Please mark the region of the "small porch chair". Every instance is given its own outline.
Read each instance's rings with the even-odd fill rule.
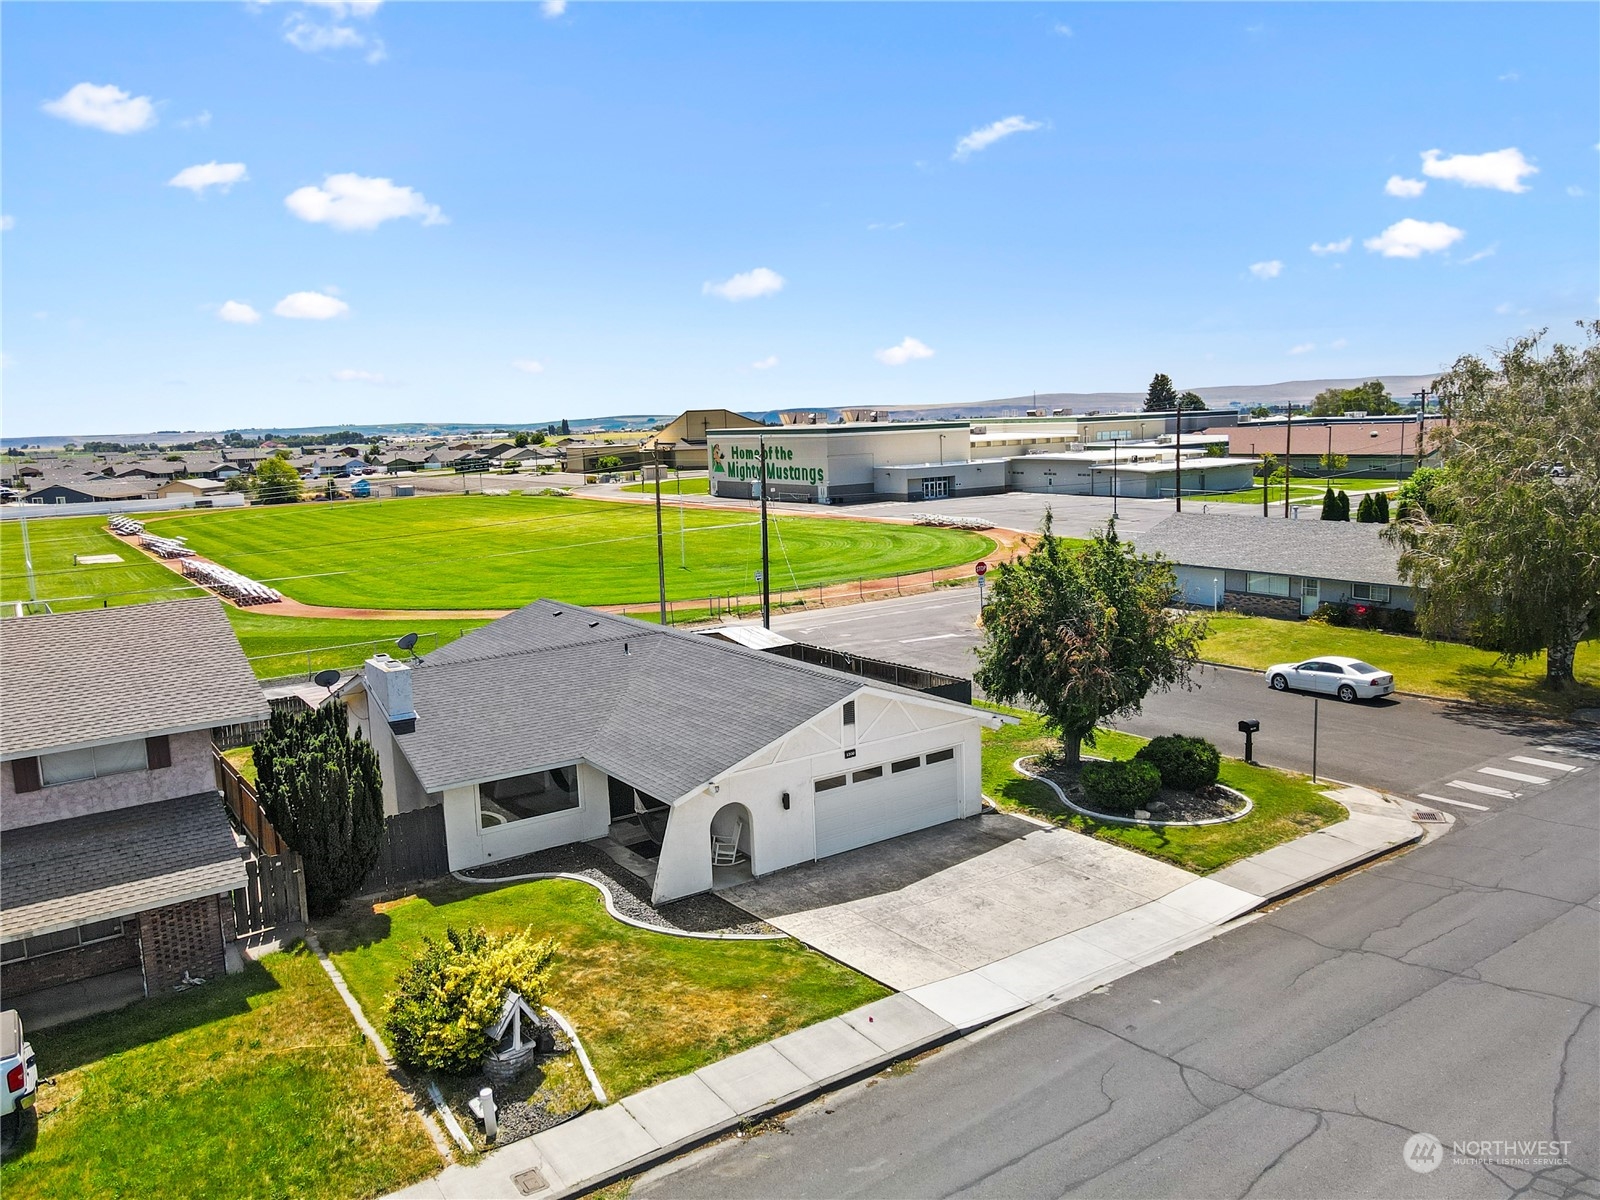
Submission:
[[[731,866],[736,864],[740,858],[738,847],[743,828],[742,818],[735,821],[731,836],[722,836],[713,832],[711,836],[713,866]]]

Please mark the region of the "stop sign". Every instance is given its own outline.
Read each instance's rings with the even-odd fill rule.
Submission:
[[[981,561],[975,565],[976,574],[980,577],[984,576],[987,573],[988,565],[986,561]]]

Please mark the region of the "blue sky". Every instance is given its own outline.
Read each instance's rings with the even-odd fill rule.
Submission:
[[[3,11],[3,431],[7,435],[393,420],[532,421],[629,411],[966,401],[1038,391],[1136,390],[1160,369],[1184,386],[1431,370],[1536,325],[1565,337],[1600,305],[1600,10],[1592,5],[585,4],[5,4]]]

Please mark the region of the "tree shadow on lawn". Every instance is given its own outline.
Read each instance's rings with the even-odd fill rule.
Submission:
[[[113,1055],[250,1011],[253,997],[279,990],[279,982],[259,963],[247,959],[241,974],[218,977],[181,993],[148,998],[114,1011],[96,1015],[28,1035],[38,1055],[41,1078],[73,1070]],[[303,958],[311,953],[298,941],[282,953]]]
[[[1446,681],[1452,687],[1471,697],[1471,701],[1446,702],[1450,716],[1481,726],[1513,733],[1523,732],[1541,720],[1558,719],[1574,708],[1600,706],[1600,688],[1580,681],[1558,692],[1546,687],[1542,679],[1510,674],[1502,665],[1467,664],[1456,667]]]

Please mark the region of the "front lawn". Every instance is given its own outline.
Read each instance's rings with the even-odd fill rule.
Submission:
[[[1488,705],[1561,715],[1575,707],[1600,705],[1600,644],[1593,640],[1580,644],[1574,667],[1579,686],[1559,696],[1543,688],[1544,656],[1510,666],[1498,662],[1493,653],[1458,644],[1429,642],[1421,638],[1331,626],[1316,622],[1290,621],[1223,613],[1211,617],[1202,653],[1208,661],[1260,670],[1277,663],[1301,661],[1316,655],[1347,655],[1369,662],[1394,675],[1397,690]]]
[[[427,887],[421,895],[345,914],[318,927],[320,934],[370,1019],[381,1024],[388,992],[426,936],[441,936],[446,926],[480,925],[494,933],[531,926],[557,942],[559,953],[547,1002],[575,1026],[609,1095],[616,1098],[688,1072],[749,1047],[888,995],[888,989],[792,940],[714,941],[674,937],[636,929],[611,919],[595,889],[573,881],[543,880],[487,888],[454,882]]]
[[[1003,811],[1021,811],[1062,826],[1160,858],[1186,870],[1206,874],[1347,817],[1345,808],[1321,794],[1327,785],[1313,785],[1307,777],[1291,772],[1248,765],[1237,759],[1223,758],[1219,781],[1248,795],[1256,805],[1250,815],[1228,824],[1199,827],[1139,827],[1103,823],[1065,809],[1049,785],[1018,773],[1013,764],[1021,757],[1045,754],[1059,745],[1038,714],[1002,709],[1020,722],[984,733],[983,790]],[[1103,758],[1130,759],[1148,739],[1103,729],[1090,753]]]
[[[184,994],[146,1001],[116,1013],[30,1033],[42,1078],[54,1078],[55,1086],[40,1086],[36,1141],[0,1167],[0,1186],[8,1199],[106,1196],[128,1197],[251,1196],[367,1197],[393,1190],[438,1170],[439,1160],[419,1119],[362,1036],[314,956],[298,946]]]

